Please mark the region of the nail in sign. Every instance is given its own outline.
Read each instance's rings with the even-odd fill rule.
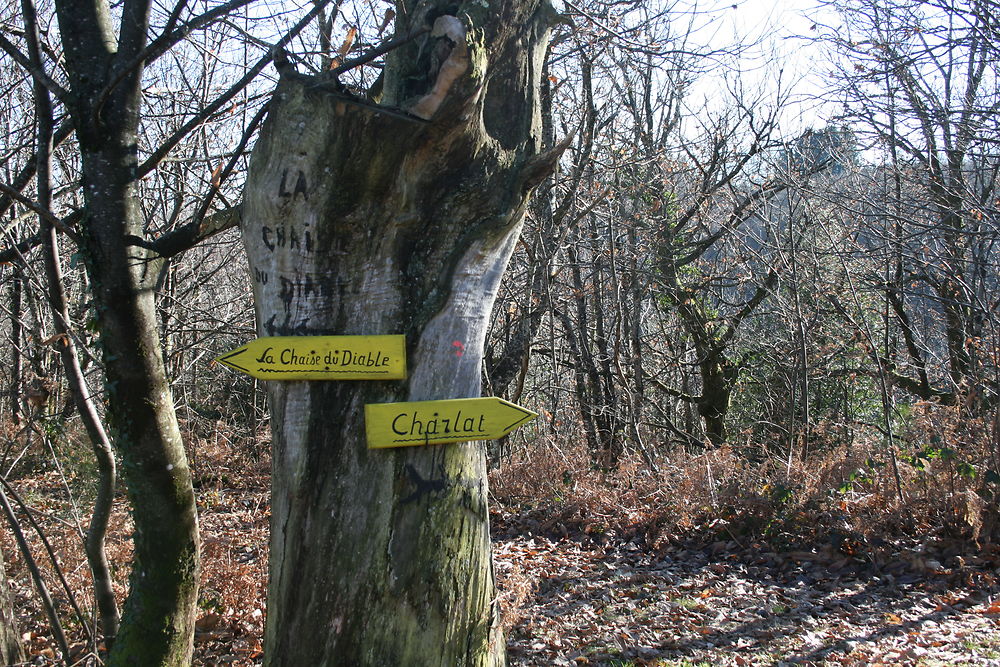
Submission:
[[[219,362],[259,379],[270,380],[381,380],[406,378],[405,347],[405,335],[382,335],[378,336],[296,336],[259,338],[217,358]]]
[[[369,449],[463,442],[500,438],[537,417],[535,412],[495,397],[432,401],[372,404],[365,405],[366,432]]]

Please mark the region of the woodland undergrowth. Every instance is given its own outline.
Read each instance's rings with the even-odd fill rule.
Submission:
[[[613,470],[596,464],[580,439],[560,442],[541,439],[521,444],[491,472],[490,482],[497,529],[537,531],[555,537],[581,534],[598,541],[641,538],[647,548],[657,550],[669,543],[713,543],[723,540],[745,547],[759,542],[783,551],[832,545],[846,556],[862,556],[863,552],[899,540],[916,541],[924,553],[935,548],[956,554],[994,544],[1000,536],[997,519],[1000,481],[995,472],[997,449],[992,424],[957,418],[953,409],[929,404],[914,408],[908,423],[891,445],[882,438],[855,438],[848,445],[816,437],[807,456],[743,445],[690,451],[680,448],[660,455],[653,470],[638,454],[626,455]]]
[[[813,441],[808,456],[775,452],[766,455],[742,445],[690,451],[680,448],[658,455],[655,470],[640,455],[624,454],[614,469],[596,465],[580,439],[538,437],[509,443],[507,456],[495,462],[490,477],[492,531],[497,542],[528,534],[595,545],[636,544],[647,554],[687,549],[822,553],[830,568],[851,566],[876,569],[905,552],[916,571],[958,569],[968,555],[996,551],[997,527],[991,425],[951,419],[935,405],[916,410],[898,439],[890,445],[882,438],[856,438],[850,444]],[[189,454],[198,495],[203,557],[196,648],[196,664],[259,664],[265,612],[270,465],[265,434],[243,435],[221,421],[204,420],[187,424]],[[83,616],[78,618],[23,510],[17,515],[71,640],[71,664],[98,664],[82,625],[93,625],[93,605],[81,536],[94,491],[89,449],[75,428],[37,420],[28,428],[6,427],[3,472],[51,544]],[[47,618],[6,520],[0,533],[24,643],[36,665],[54,661],[57,652]],[[124,601],[131,560],[131,524],[126,496],[120,491],[107,544],[120,604]],[[517,577],[506,580],[505,614],[516,619],[518,606],[528,604],[528,588],[519,595]]]

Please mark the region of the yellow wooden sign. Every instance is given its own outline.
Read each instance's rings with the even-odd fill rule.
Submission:
[[[270,380],[369,380],[404,379],[406,375],[405,337],[401,335],[382,335],[378,336],[300,336],[259,338],[217,358],[221,363],[259,379]]]
[[[384,448],[449,443],[500,438],[537,417],[536,413],[517,405],[495,397],[415,402],[369,404],[365,406],[366,435],[369,448]]]

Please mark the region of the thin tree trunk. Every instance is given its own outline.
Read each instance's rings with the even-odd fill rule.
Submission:
[[[22,305],[22,284],[21,268],[19,265],[12,278],[11,317],[11,327],[10,334],[12,361],[11,366],[10,401],[12,420],[15,426],[21,426],[21,403],[23,391],[22,364],[23,357],[22,352],[23,327],[21,319]]]
[[[100,624],[107,646],[112,645],[118,630],[119,618],[105,547],[105,540],[115,492],[116,466],[110,443],[84,377],[70,329],[70,315],[64,287],[57,232],[51,221],[40,215],[39,231],[44,251],[43,257],[54,333],[61,338],[57,346],[73,399],[91,443],[98,469],[97,491],[94,508],[87,534],[85,546],[100,616]],[[51,168],[54,123],[49,93],[40,82],[33,85],[37,123],[36,168],[37,202],[44,211],[52,209]],[[41,67],[41,57],[30,3],[24,2],[24,8],[30,54],[37,67]]]
[[[580,347],[586,342],[578,339],[574,332],[580,326],[574,324],[568,314],[555,309],[554,314],[559,317],[572,360],[574,375],[574,391],[584,430],[589,453],[593,459],[597,460],[597,454],[600,449],[595,422],[592,414],[593,402],[588,393],[588,376],[584,369],[583,356]]]
[[[11,665],[24,660],[24,655],[20,640],[20,635],[13,606],[13,600],[5,572],[4,559],[2,549],[0,549],[0,665]]]
[[[303,77],[284,67],[269,117],[254,150],[245,194],[242,232],[249,259],[260,335],[406,334],[409,378],[398,382],[269,382],[273,455],[271,557],[265,656],[268,665],[495,665],[504,662],[491,565],[484,447],[479,443],[369,451],[362,417],[365,404],[470,397],[480,394],[482,353],[487,322],[500,278],[515,244],[530,189],[548,173],[557,155],[537,155],[541,136],[537,91],[551,8],[530,0],[463,5],[455,18],[435,1],[398,14],[397,35],[420,27],[426,11],[436,18],[434,34],[421,36],[387,57],[382,102],[393,113],[382,113],[347,96],[327,79]]]
[[[639,273],[639,252],[638,235],[634,225],[628,231],[630,259],[631,287],[629,294],[631,301],[631,308],[629,326],[630,369],[633,377],[633,389],[630,395],[631,404],[630,417],[630,435],[651,469],[656,470],[655,457],[650,452],[643,440],[642,427],[644,420],[645,398],[645,380],[643,368],[643,299],[645,291]]]
[[[27,569],[28,569],[40,599],[41,604],[48,618],[53,636],[64,657],[69,656],[68,643],[56,608],[37,564],[32,554],[26,538],[18,523],[12,507],[9,502],[4,488],[0,488],[0,511],[8,521]]]
[[[799,245],[795,237],[792,223],[794,215],[791,196],[788,200],[788,246],[791,282],[794,287],[792,294],[795,322],[796,363],[793,368],[793,381],[796,385],[799,396],[801,408],[800,430],[795,428],[796,405],[794,399],[791,405],[790,433],[791,443],[790,448],[789,465],[793,456],[796,440],[800,444],[798,451],[803,461],[808,457],[811,427],[811,409],[809,379],[808,337],[802,305],[798,255]]]
[[[611,365],[618,356],[618,350],[612,350],[605,314],[610,312],[611,319],[616,326],[621,317],[621,304],[616,275],[617,253],[613,235],[609,231],[609,248],[607,253],[594,253],[595,264],[593,278],[596,306],[594,314],[595,327],[594,332],[595,359],[599,364],[597,385],[600,389],[601,418],[599,423],[604,454],[602,464],[608,468],[618,467],[623,451],[620,410],[616,379]],[[592,219],[592,237],[596,245],[600,233],[595,215]],[[605,272],[610,274],[612,284],[609,291],[605,283]],[[613,304],[605,303],[604,294],[611,291]],[[620,336],[615,335],[615,347],[620,343]],[[601,260],[608,260],[607,265]]]
[[[105,546],[105,541],[115,494],[116,478],[116,465],[109,441],[80,366],[75,344],[69,334],[68,324],[69,313],[63,289],[55,231],[50,226],[45,235],[46,269],[55,332],[65,337],[59,347],[60,356],[70,387],[73,402],[79,412],[94,453],[98,471],[97,492],[85,542],[85,549],[93,580],[94,591],[100,615],[100,628],[109,647],[118,633],[119,617]]]
[[[603,400],[600,376],[589,338],[590,325],[586,299],[587,289],[582,276],[580,255],[578,247],[572,246],[566,251],[570,262],[576,314],[576,322],[567,319],[566,313],[562,313],[564,333],[575,341],[570,343],[574,356],[574,363],[576,368],[577,392],[581,415],[584,420],[591,456],[595,463],[608,465],[603,454],[607,446],[604,417],[607,407]]]

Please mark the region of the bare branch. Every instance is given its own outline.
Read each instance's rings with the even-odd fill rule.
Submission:
[[[59,99],[64,102],[70,97],[68,91],[55,81],[42,69],[33,65],[28,58],[11,42],[0,32],[0,49],[10,55],[14,61],[27,71],[34,79],[42,84],[54,95]]]
[[[308,25],[315,16],[320,13],[330,0],[320,0],[271,50],[257,61],[240,80],[186,123],[165,141],[137,169],[137,178],[141,178],[154,169],[184,137],[203,123],[252,82],[286,45]]]

